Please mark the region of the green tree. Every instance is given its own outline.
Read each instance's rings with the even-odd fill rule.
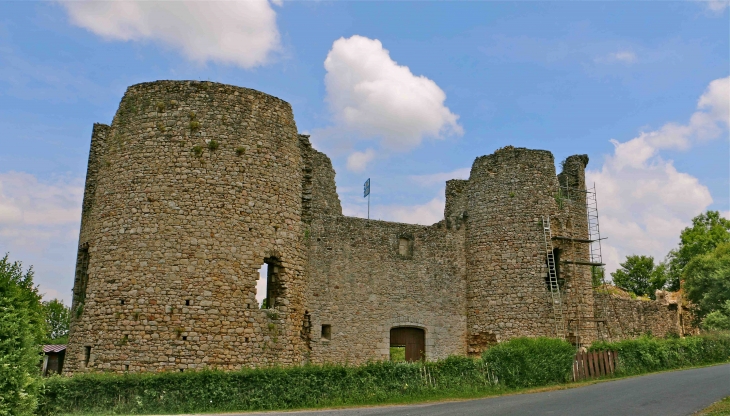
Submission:
[[[693,258],[707,254],[711,252],[719,245],[723,243],[730,242],[730,221],[720,216],[719,211],[708,211],[697,216],[692,221],[692,226],[685,228],[680,235],[680,243],[677,249],[670,251],[666,260],[668,268],[667,271],[667,281],[669,290],[675,291],[679,289],[683,270]]]
[[[725,303],[730,300],[730,242],[720,244],[709,254],[697,256],[690,261],[683,270],[684,287],[685,297],[696,306],[695,312],[698,319],[702,320],[712,312],[724,310]]]
[[[631,255],[626,257],[626,261],[620,264],[622,267],[611,274],[614,284],[618,287],[633,293],[638,296],[645,296],[655,300],[655,290],[663,288],[666,282],[665,271],[665,266],[662,264],[655,266],[653,257],[641,255]]]
[[[709,330],[730,330],[730,301],[726,301],[722,308],[709,313],[705,317],[702,322],[702,328]]]
[[[70,320],[70,308],[65,305],[62,300],[54,299],[43,303],[46,322],[48,327],[48,331],[46,337],[46,342],[54,344],[65,344],[68,340],[68,336]]]
[[[0,416],[32,414],[36,406],[40,381],[38,364],[40,360],[40,346],[46,334],[46,325],[38,288],[33,286],[33,272],[31,267],[24,272],[20,262],[9,263],[7,253],[0,261]]]

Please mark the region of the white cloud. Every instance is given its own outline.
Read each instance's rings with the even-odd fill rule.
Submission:
[[[445,200],[437,197],[424,204],[409,206],[399,206],[395,205],[386,207],[383,215],[384,219],[398,222],[419,224],[426,225],[431,225],[443,219],[443,215],[445,204]]]
[[[718,15],[723,13],[726,8],[730,5],[730,1],[726,0],[698,0],[704,3],[709,11],[713,13]]]
[[[442,172],[433,174],[417,175],[411,175],[410,179],[422,186],[439,185],[443,190],[445,187],[445,182],[452,179],[469,179],[471,168],[466,168],[462,168],[449,172]]]
[[[374,219],[412,224],[431,225],[443,219],[443,215],[445,204],[445,200],[441,197],[436,197],[429,201],[423,204],[411,205],[383,205],[371,206],[370,218]],[[343,203],[343,215],[365,218],[367,208],[362,204],[353,204]]]
[[[268,0],[222,1],[84,1],[62,0],[61,4],[65,7],[73,24],[84,28],[106,39],[128,41],[152,40],[178,49],[189,59],[200,62],[211,61],[237,65],[246,69],[264,64],[269,61],[271,53],[280,49],[280,37],[276,24],[276,14]]]
[[[606,55],[595,58],[594,61],[598,63],[615,63],[617,62],[627,64],[632,64],[638,61],[638,58],[635,52],[626,50],[627,51],[621,51],[610,53]]]
[[[355,134],[366,139],[379,138],[383,147],[394,150],[408,150],[418,146],[425,137],[442,138],[450,134],[463,135],[463,129],[458,123],[458,116],[454,114],[444,105],[446,94],[434,81],[423,76],[415,76],[407,66],[398,65],[379,41],[356,35],[349,38],[341,38],[335,41],[324,63],[326,71],[325,82],[328,102],[338,129]]]
[[[609,272],[614,271],[628,254],[648,254],[661,261],[670,249],[676,246],[680,231],[690,223],[692,218],[705,210],[713,202],[709,190],[691,175],[677,171],[672,161],[663,159],[658,152],[663,149],[688,150],[695,142],[719,137],[728,127],[728,111],[730,96],[730,77],[713,81],[698,101],[698,109],[687,124],[668,123],[655,131],[641,133],[638,137],[623,143],[611,140],[615,147],[613,155],[608,156],[600,170],[587,170],[587,181],[596,183],[599,194],[599,207],[602,235],[609,238],[604,244],[604,257]]]
[[[21,260],[26,266],[33,265],[36,272],[35,282],[41,284],[41,292],[46,293],[46,297],[59,297],[69,303],[72,286],[83,194],[83,181],[79,179],[61,179],[50,182],[41,182],[31,174],[19,172],[0,173],[0,246],[2,253],[9,252],[12,260]]]
[[[366,168],[368,163],[374,159],[375,155],[375,151],[372,149],[368,149],[363,152],[355,152],[348,156],[347,161],[347,169],[354,172],[363,172]]]

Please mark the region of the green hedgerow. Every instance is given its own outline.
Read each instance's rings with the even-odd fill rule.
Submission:
[[[618,362],[616,373],[620,375],[631,375],[684,367],[717,363],[730,361],[730,334],[724,333],[708,333],[701,335],[682,338],[658,338],[646,335],[635,339],[631,339],[614,342],[599,342],[592,344],[590,351],[613,350],[618,351]]]
[[[506,342],[498,344],[490,348],[483,354],[483,358],[499,381],[508,387],[531,387],[566,382],[571,379],[572,366],[575,354],[575,348],[569,343],[561,339],[539,337],[541,338],[516,338]]]

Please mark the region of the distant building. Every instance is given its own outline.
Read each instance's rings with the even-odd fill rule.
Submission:
[[[66,349],[66,345],[43,345],[42,376],[49,376],[55,374],[62,374]]]

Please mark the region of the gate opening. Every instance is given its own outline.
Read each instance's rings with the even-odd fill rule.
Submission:
[[[425,360],[425,332],[422,328],[406,327],[399,327],[390,329],[390,359],[393,361],[402,361],[413,362]]]

